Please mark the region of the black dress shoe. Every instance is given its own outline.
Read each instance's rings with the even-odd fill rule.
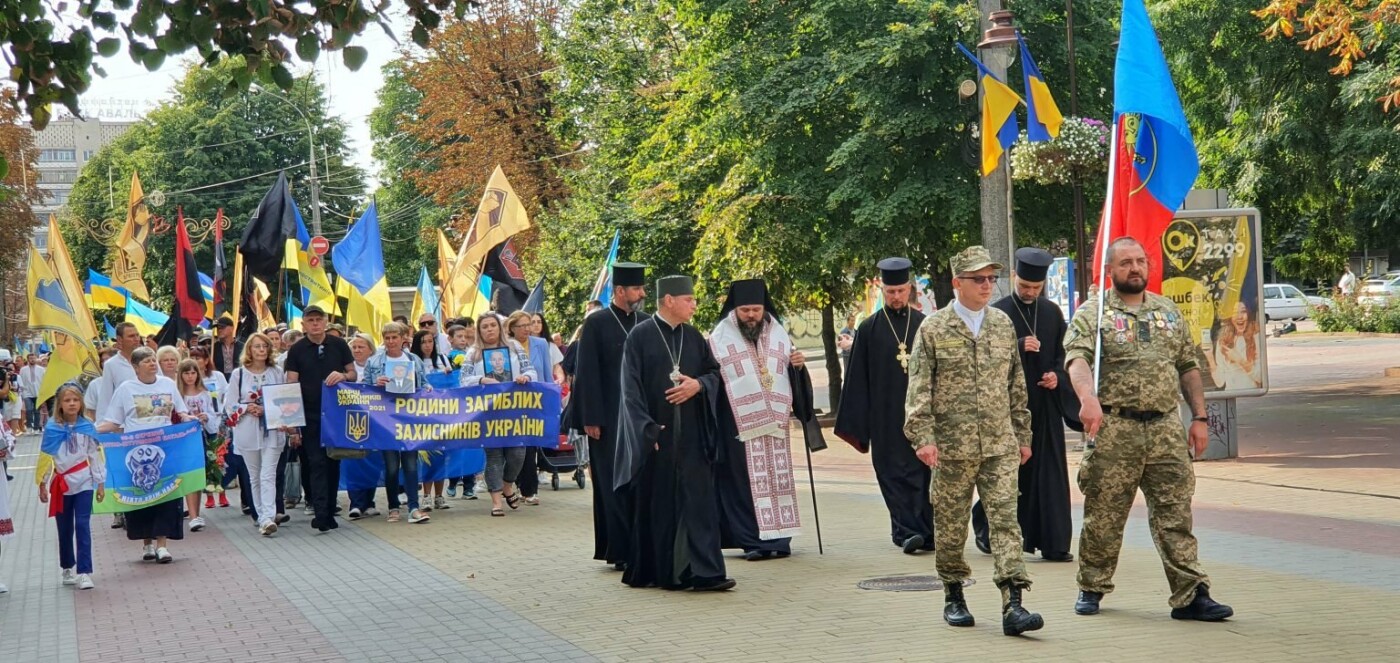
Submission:
[[[917,553],[926,543],[925,538],[918,534],[908,537],[902,544],[903,553],[912,555]]]
[[[691,589],[694,591],[725,591],[733,588],[738,584],[732,578],[708,578],[704,579],[698,578],[691,583]]]
[[[759,561],[771,559],[775,556],[772,551],[755,550],[746,552],[742,557],[747,561]]]
[[[1099,592],[1080,590],[1074,608],[1076,614],[1083,615],[1093,615],[1098,613],[1100,609],[1100,604],[1103,594]]]
[[[989,539],[989,535],[975,535],[974,539],[976,547],[979,551],[985,554],[991,554],[991,551]]]
[[[612,564],[614,571],[624,571],[628,568],[626,562],[616,562]]]
[[[1053,562],[1070,562],[1074,561],[1074,556],[1067,552],[1042,552],[1042,560]]]
[[[1191,620],[1212,622],[1225,620],[1233,616],[1233,609],[1229,606],[1218,603],[1209,596],[1208,588],[1204,583],[1197,586],[1195,596],[1191,604],[1182,608],[1174,608],[1171,612],[1171,618],[1181,620]]]

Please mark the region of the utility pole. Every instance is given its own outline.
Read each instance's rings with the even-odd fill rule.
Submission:
[[[1076,272],[1076,288],[1079,296],[1078,301],[1082,304],[1087,294],[1089,280],[1085,212],[1085,203],[1080,172],[1076,168],[1072,174],[1073,204],[1075,222]],[[1070,101],[1071,116],[1079,117],[1079,110],[1077,88],[1077,70],[1074,31],[1074,15],[1073,0],[1066,0],[1066,21],[1067,61],[1069,69]]]
[[[1011,293],[1010,276],[1014,251],[1014,237],[1011,214],[1013,206],[1008,152],[1004,153],[997,168],[980,179],[980,201],[982,244],[989,252],[994,261],[1005,266],[999,285],[1001,294]],[[984,38],[978,45],[979,57],[991,72],[1004,82],[1016,50],[1017,41],[1010,11],[1003,11],[1001,0],[977,0],[981,15]],[[980,130],[984,136],[995,128],[982,126]],[[985,89],[980,92],[985,97]]]

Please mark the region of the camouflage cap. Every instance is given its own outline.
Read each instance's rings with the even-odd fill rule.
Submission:
[[[966,273],[975,272],[990,267],[1000,270],[1004,267],[992,259],[987,249],[979,245],[972,245],[950,259],[951,272],[953,276]]]

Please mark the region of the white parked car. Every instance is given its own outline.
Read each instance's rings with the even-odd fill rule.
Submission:
[[[1310,303],[1308,298],[1297,287],[1290,284],[1265,284],[1264,289],[1265,315],[1267,321],[1304,319],[1308,317]]]
[[[1400,277],[1400,273],[1390,273],[1380,278],[1368,279],[1362,282],[1358,295],[1358,303],[1363,306],[1384,306],[1390,303],[1400,301]]]

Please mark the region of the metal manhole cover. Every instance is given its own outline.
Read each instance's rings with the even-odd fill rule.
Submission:
[[[934,591],[943,589],[943,585],[937,576],[921,575],[911,575],[909,576],[896,576],[876,578],[861,581],[856,584],[858,588],[867,590],[890,591],[902,592],[907,591]],[[968,578],[963,581],[963,586],[969,586],[975,583],[974,579]]]

